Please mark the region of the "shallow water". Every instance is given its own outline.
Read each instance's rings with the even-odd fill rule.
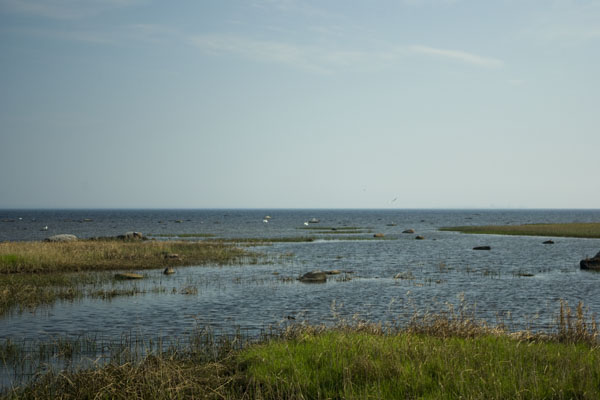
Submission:
[[[223,333],[241,327],[248,335],[258,335],[266,326],[304,320],[314,323],[330,323],[340,318],[359,318],[372,321],[405,321],[415,312],[447,310],[447,302],[457,306],[462,297],[475,308],[477,316],[494,323],[501,319],[514,329],[545,329],[555,321],[561,298],[573,305],[582,300],[594,315],[600,312],[600,273],[579,270],[579,260],[600,251],[600,239],[555,238],[553,246],[541,244],[547,238],[464,234],[437,231],[441,226],[588,221],[600,221],[600,211],[452,211],[435,210],[385,211],[363,210],[288,210],[92,211],[0,211],[0,219],[15,222],[0,222],[0,239],[5,240],[38,240],[56,233],[72,233],[82,237],[114,235],[133,230],[149,233],[209,233],[221,237],[262,237],[319,236],[315,242],[281,243],[254,248],[267,254],[268,264],[258,265],[185,267],[170,276],[162,275],[160,270],[141,271],[146,277],[143,281],[113,282],[105,289],[136,287],[145,293],[106,300],[87,298],[41,307],[34,312],[12,313],[0,319],[0,338],[45,340],[59,336],[77,337],[88,333],[100,338],[117,339],[124,333],[138,334],[144,337],[180,337],[200,326],[209,326]],[[371,237],[373,233],[358,235],[318,235],[304,228],[304,222],[314,216],[322,221],[311,226],[358,226],[384,233],[389,240],[352,240],[353,237]],[[302,274],[315,269],[349,271],[330,277],[325,284],[304,284],[294,279]],[[400,233],[410,227],[427,239],[415,240],[415,234]],[[474,251],[473,246],[491,245],[492,251]],[[268,213],[272,217],[267,224],[262,219]],[[40,231],[38,226],[47,226],[49,231]],[[93,221],[81,222],[86,217]]]

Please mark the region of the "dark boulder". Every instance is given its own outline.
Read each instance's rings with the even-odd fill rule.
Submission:
[[[418,235],[415,237],[415,240],[424,240],[425,238],[424,236]]]
[[[474,247],[473,250],[491,250],[491,247],[489,246],[476,246],[478,247]]]
[[[409,234],[415,233],[414,229],[407,229],[402,232],[402,233]]]
[[[303,275],[299,278],[300,282],[309,283],[322,283],[326,282],[327,278],[327,274],[325,272],[321,271],[312,271]]]
[[[554,244],[554,241],[552,240],[547,240],[542,243],[544,244]]]
[[[586,270],[600,270],[600,252],[599,252],[592,258],[587,258],[580,261],[580,268]]]

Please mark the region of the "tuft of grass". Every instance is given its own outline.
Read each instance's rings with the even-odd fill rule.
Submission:
[[[509,235],[532,236],[564,237],[587,238],[600,238],[600,223],[561,223],[559,224],[536,224],[514,225],[461,226],[451,227],[443,227],[439,229],[442,231],[453,231],[470,234],[488,234]]]

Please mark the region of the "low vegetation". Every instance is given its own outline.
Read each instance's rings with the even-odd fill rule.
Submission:
[[[554,332],[542,334],[524,332],[511,334],[500,327],[491,328],[464,313],[417,316],[405,327],[389,326],[364,322],[340,323],[334,327],[294,325],[257,343],[241,343],[238,337],[228,340],[191,341],[186,349],[173,349],[149,355],[137,362],[130,357],[81,371],[43,374],[26,387],[12,389],[5,397],[13,399],[38,398],[132,398],[294,399],[437,398],[494,399],[595,399],[600,397],[600,357],[596,324],[587,318],[582,305],[574,312],[563,302]],[[0,354],[19,354],[18,346],[11,344]]]
[[[533,236],[564,237],[587,238],[600,238],[600,223],[564,223],[560,224],[536,224],[514,225],[499,225],[477,226],[468,226],[444,227],[439,229],[443,231],[454,231],[471,234],[487,234],[510,235]]]
[[[215,237],[215,234],[203,233],[151,233],[146,236],[150,237],[154,237],[177,238],[206,238]]]
[[[181,266],[215,264],[256,263],[260,255],[224,242],[152,241],[87,240],[61,243],[45,242],[8,242],[0,243],[0,316],[15,308],[20,310],[31,309],[44,304],[50,304],[58,300],[71,300],[89,295],[92,297],[109,298],[119,295],[132,295],[131,290],[124,289],[105,291],[84,291],[84,285],[97,284],[111,280],[114,276],[105,271],[162,268],[169,266]]]
[[[46,242],[8,242],[0,243],[0,274],[65,272],[160,268],[169,265],[180,265],[228,264],[243,261],[248,258],[257,256],[244,250],[220,241],[209,242],[169,241],[94,241],[90,240],[58,243]]]

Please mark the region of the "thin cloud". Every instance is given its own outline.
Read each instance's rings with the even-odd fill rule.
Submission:
[[[386,68],[405,59],[408,54],[422,54],[453,59],[468,64],[480,67],[493,68],[501,67],[503,62],[497,59],[484,57],[461,51],[440,49],[424,46],[392,47],[376,50],[341,49],[319,46],[299,45],[280,41],[258,40],[236,35],[222,34],[204,34],[190,37],[190,43],[206,52],[214,54],[231,54],[264,62],[284,64],[320,73],[330,73],[336,70],[350,68],[354,69],[375,70]]]
[[[493,68],[503,67],[504,63],[498,59],[480,56],[475,54],[462,51],[436,48],[418,45],[408,46],[409,51],[415,53],[428,55],[451,59],[465,63],[482,67]]]
[[[263,40],[256,40],[234,35],[220,34],[207,34],[205,35],[198,35],[190,37],[191,43],[197,47],[210,53],[228,53],[261,61],[278,63],[291,65],[316,72],[326,73],[331,72],[329,68],[323,67],[319,61],[321,57],[318,48],[309,46],[302,46],[283,42]]]

